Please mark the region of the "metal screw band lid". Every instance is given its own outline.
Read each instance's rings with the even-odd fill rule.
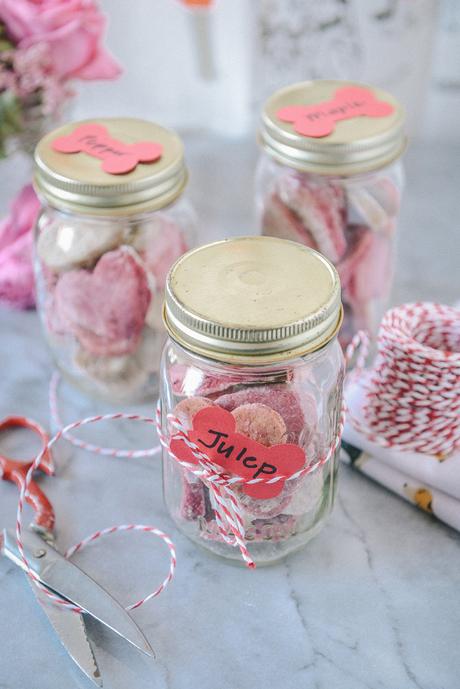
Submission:
[[[401,156],[406,146],[406,137],[404,132],[405,112],[399,102],[390,94],[379,88],[355,82],[335,80],[321,80],[297,83],[276,91],[265,103],[261,118],[258,137],[261,145],[268,154],[279,162],[299,170],[320,174],[339,175],[348,175],[365,173],[386,166]],[[332,133],[325,136],[315,137],[297,133],[292,122],[282,121],[277,114],[282,109],[293,106],[312,106],[332,101],[338,89],[345,87],[355,87],[366,90],[379,100],[392,105],[393,111],[390,115],[375,117],[362,115],[336,121]]]
[[[335,336],[341,323],[342,315],[339,277],[333,265],[318,252],[294,242],[268,237],[241,237],[206,245],[185,254],[174,264],[169,273],[166,286],[164,317],[166,327],[171,337],[187,349],[210,358],[231,363],[260,364],[296,357],[320,348]]]
[[[36,148],[34,183],[37,192],[55,208],[90,215],[100,215],[121,216],[153,210],[166,206],[182,193],[187,181],[187,174],[182,141],[174,132],[151,122],[132,118],[104,118],[70,123],[51,132],[41,139]],[[110,137],[128,145],[144,142],[154,142],[162,146],[162,155],[152,162],[140,162],[130,171],[123,174],[112,174],[102,170],[101,159],[83,151],[68,153],[55,150],[52,143],[62,137],[71,137],[81,125],[98,125],[105,127]]]

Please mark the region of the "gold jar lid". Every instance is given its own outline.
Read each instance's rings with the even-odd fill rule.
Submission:
[[[83,214],[121,216],[153,210],[166,206],[181,194],[186,184],[187,178],[182,141],[174,132],[151,122],[132,118],[103,118],[70,123],[49,133],[40,140],[35,151],[35,165],[34,184],[37,191],[54,207]]]
[[[339,277],[333,265],[319,253],[298,243],[276,238],[258,236],[230,239],[206,245],[185,254],[172,266],[167,279],[164,314],[166,328],[173,339],[189,350],[219,361],[257,365],[296,357],[318,349],[323,346],[335,336],[340,326],[342,318]]]
[[[335,80],[320,80],[297,83],[276,91],[266,102],[263,109],[259,131],[259,141],[268,154],[279,162],[299,170],[320,174],[341,175],[360,174],[383,167],[401,156],[406,146],[406,137],[404,133],[405,112],[399,102],[390,94],[378,88],[355,82]],[[331,125],[331,133],[314,136],[298,132],[296,122],[283,120],[280,116],[283,110],[293,106],[298,110],[298,106],[316,106],[315,111],[310,115],[311,121],[328,121]],[[388,114],[373,116],[359,113],[366,112],[366,98],[370,103],[374,98],[381,104],[387,104]],[[352,95],[355,88],[358,98],[347,97],[347,91]],[[345,112],[348,117],[341,119],[339,114]]]

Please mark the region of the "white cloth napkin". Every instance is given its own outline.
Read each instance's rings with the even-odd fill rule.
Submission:
[[[350,421],[350,415],[364,423],[362,408],[364,400],[364,391],[362,386],[366,379],[365,374],[358,382],[350,381],[345,393],[349,414],[343,436],[341,459],[420,508],[434,515],[460,532],[460,452],[455,453],[441,461],[436,457],[414,452],[403,452],[381,446],[367,439],[366,436],[354,429]]]

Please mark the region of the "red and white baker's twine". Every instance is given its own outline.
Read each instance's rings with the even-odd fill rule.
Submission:
[[[363,422],[348,414],[348,419],[354,428],[376,444],[402,451],[412,451],[437,456],[442,459],[451,454],[460,447],[460,312],[456,308],[433,303],[404,304],[387,312],[382,321],[378,337],[378,354],[374,365],[365,383],[365,403],[363,409]],[[365,345],[356,369],[351,375],[352,380],[360,376],[368,342],[367,336],[360,332],[350,347],[350,356],[361,340]]]
[[[57,596],[40,583],[39,577],[31,568],[24,551],[22,540],[22,517],[25,499],[33,473],[38,467],[46,450],[51,448],[61,437],[66,437],[67,433],[81,426],[97,422],[109,420],[122,420],[139,421],[150,424],[155,424],[154,419],[140,415],[117,413],[116,414],[100,415],[87,418],[70,424],[59,430],[35,458],[26,476],[23,488],[20,493],[17,511],[16,528],[16,536],[19,552],[27,573],[38,587],[46,594],[51,601],[58,605],[79,613],[83,610]],[[140,531],[153,534],[161,538],[168,547],[170,556],[170,565],[168,574],[159,587],[143,598],[125,608],[129,610],[133,610],[152,598],[160,594],[173,578],[176,565],[176,554],[174,544],[166,534],[155,527],[138,524],[128,524],[111,527],[97,531],[66,551],[65,557],[69,558],[75,553],[90,543],[103,536],[122,531]]]
[[[157,455],[161,450],[161,446],[157,444],[153,447],[146,449],[119,449],[100,446],[83,440],[68,432],[63,432],[65,439],[73,445],[92,453],[113,457],[128,458],[138,458]],[[60,378],[60,374],[56,371],[52,375],[49,388],[49,403],[51,420],[54,427],[61,429],[63,425],[59,411],[57,400],[57,395]]]
[[[311,473],[327,463],[334,455],[340,443],[344,425],[345,413],[343,407],[338,427],[337,433],[327,453],[317,461],[304,467],[291,476],[280,475],[271,478],[261,477],[250,479],[224,474],[196,444],[188,438],[187,430],[176,416],[172,414],[167,414],[168,425],[175,429],[174,439],[181,439],[189,448],[194,456],[199,461],[197,465],[181,460],[170,449],[170,438],[163,433],[161,405],[158,401],[157,410],[157,431],[162,445],[170,457],[205,483],[209,489],[212,504],[218,529],[222,538],[227,544],[239,547],[243,559],[250,568],[254,568],[255,564],[250,555],[246,543],[242,511],[237,497],[231,486],[244,484],[249,485],[261,483],[272,484],[286,480],[294,480]]]

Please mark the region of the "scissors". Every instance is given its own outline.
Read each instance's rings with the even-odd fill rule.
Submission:
[[[24,531],[22,540],[25,555],[30,567],[37,575],[41,583],[52,593],[84,611],[79,613],[52,603],[46,594],[27,576],[36,597],[69,655],[90,680],[98,686],[102,686],[102,679],[93,650],[86,632],[85,617],[89,615],[148,655],[154,657],[154,652],[141,631],[121,604],[82,570],[65,558],[55,547],[54,529],[55,517],[52,505],[38,484],[32,479],[25,499],[34,509],[34,522]],[[21,490],[32,461],[11,460],[0,453],[0,476],[5,480],[14,482]],[[19,551],[15,532],[4,529],[0,534],[0,552],[26,572],[26,567]],[[18,416],[10,416],[0,422],[0,431],[15,427],[26,428],[36,433],[46,448],[49,438],[43,428],[33,420]],[[51,452],[47,449],[44,453],[38,468],[43,474],[52,475],[54,470]]]

